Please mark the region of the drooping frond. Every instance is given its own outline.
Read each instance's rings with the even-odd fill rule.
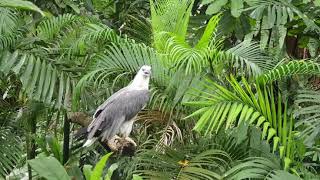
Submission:
[[[39,12],[42,16],[44,16],[44,12],[38,7],[31,2],[30,1],[22,0],[1,0],[0,3],[0,7],[8,7],[12,8],[23,9],[35,11]]]
[[[6,35],[4,34],[9,34],[13,32],[17,26],[18,17],[16,15],[12,10],[5,8],[0,7],[0,32],[1,36]]]
[[[19,31],[18,24],[18,18],[14,11],[13,11],[9,9],[0,7],[0,49],[4,49],[8,48],[13,45],[14,45],[19,36],[21,36],[21,32]]]
[[[246,36],[252,38],[253,36],[260,35],[260,45],[263,49],[268,47],[271,48],[275,47],[275,44],[277,48],[282,49],[287,35],[287,23],[296,19],[296,16],[303,20],[303,21],[307,27],[306,27],[305,31],[314,31],[318,33],[320,32],[320,27],[317,25],[312,17],[308,17],[308,14],[302,12],[291,2],[283,0],[263,0],[261,1],[250,1],[250,8],[248,9],[253,9],[250,14],[251,18],[256,19],[256,24],[257,25],[253,26],[252,32]]]
[[[17,135],[12,133],[12,128],[6,127],[0,127],[0,178],[5,178],[6,175],[10,174],[11,170],[13,170],[19,162],[21,159],[22,150],[21,141],[17,136]]]
[[[296,61],[290,61],[289,63],[283,64],[278,66],[273,69],[266,72],[257,77],[257,80],[262,83],[266,83],[274,81],[279,80],[285,77],[302,74],[305,75],[319,75],[320,73],[320,66],[319,64],[312,61],[306,61],[302,60],[300,61],[294,60]]]
[[[224,61],[231,61],[233,66],[248,73],[253,75],[254,76],[261,74],[263,71],[272,69],[275,65],[274,60],[269,56],[268,56],[262,52],[258,44],[254,43],[251,43],[243,42],[232,48],[226,51],[222,56],[221,60]]]
[[[59,70],[52,64],[48,63],[44,60],[31,54],[20,53],[18,50],[13,53],[7,52],[1,52],[0,61],[1,66],[0,71],[4,73],[5,75],[11,72],[15,73],[20,79],[22,83],[24,91],[29,98],[39,101],[44,102],[50,105],[54,105],[58,108],[64,107],[65,109],[68,105],[70,100],[72,85],[72,78],[65,72]]]
[[[304,142],[307,146],[312,146],[315,142],[316,137],[318,137],[320,133],[320,114],[319,110],[320,106],[320,94],[318,91],[306,90],[299,90],[295,102],[298,107],[298,108],[295,109],[295,116],[298,117],[299,121],[295,124],[296,128],[302,130],[299,134],[300,137],[303,138]]]

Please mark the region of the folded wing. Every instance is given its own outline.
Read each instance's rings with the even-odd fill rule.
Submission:
[[[94,119],[88,127],[87,132],[88,130],[88,139],[92,139],[94,137],[102,136],[102,140],[109,139],[118,133],[120,128],[123,123],[130,120],[135,117],[138,113],[145,105],[149,99],[149,90],[130,90],[123,88],[106,100],[103,104],[99,106],[94,115]]]

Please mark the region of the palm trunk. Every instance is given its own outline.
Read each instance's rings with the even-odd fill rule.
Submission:
[[[63,130],[64,134],[63,149],[63,164],[64,164],[68,161],[69,157],[69,148],[70,132],[70,121],[67,116],[67,114],[65,111],[64,116],[64,126]]]
[[[36,117],[30,119],[29,129],[30,133],[31,134],[27,134],[26,140],[27,150],[27,159],[30,160],[35,158],[36,156],[36,146],[34,137],[36,136]],[[29,180],[32,180],[32,171],[30,165],[28,165],[28,174]]]

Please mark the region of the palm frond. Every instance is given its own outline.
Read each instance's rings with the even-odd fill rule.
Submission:
[[[83,41],[95,42],[108,43],[119,43],[121,39],[120,38],[112,29],[107,26],[103,24],[96,24],[90,23],[85,26],[85,30],[86,31],[82,32],[80,39]]]
[[[21,33],[18,27],[18,17],[14,11],[9,9],[0,7],[0,49],[4,49],[8,48],[13,45],[14,45],[18,38],[19,37],[21,36]]]
[[[239,161],[234,161],[228,153],[222,150],[216,149],[211,149],[200,152],[198,150],[196,154],[186,154],[182,152],[165,147],[165,152],[162,154],[157,153],[152,150],[149,150],[138,155],[139,159],[138,168],[134,173],[140,175],[141,177],[155,179],[205,179],[224,179],[222,178],[232,179],[263,178],[273,169],[280,169],[280,167],[275,163],[267,159],[257,157],[249,158]]]
[[[145,64],[151,65],[152,69],[151,86],[150,108],[159,109],[163,112],[167,112],[169,114],[173,107],[181,101],[189,83],[195,77],[183,78],[182,72],[173,73],[162,65],[162,56],[157,54],[154,49],[148,47],[142,44],[134,44],[129,42],[127,43],[122,43],[119,45],[114,44],[110,45],[106,53],[100,54],[95,58],[96,64],[89,73],[82,78],[77,85],[73,100],[81,98],[79,97],[83,89],[88,83],[96,87],[106,86],[113,91],[128,84],[141,66]]]
[[[17,135],[12,133],[12,128],[8,127],[0,127],[0,177],[5,178],[6,175],[10,174],[10,173],[16,166],[21,159],[22,150],[20,137],[18,139]]]
[[[289,173],[289,172],[281,170],[275,170],[277,171],[273,171],[266,179],[271,180],[281,180],[285,179],[296,180],[303,180],[297,176],[294,175]]]
[[[164,44],[169,36],[167,34],[168,32],[173,35],[184,39],[186,36],[189,19],[194,0],[184,0],[180,1],[170,0],[158,1],[150,0],[151,13],[152,19],[151,17],[151,21],[154,37],[154,43],[157,50],[161,52],[164,48]]]
[[[49,41],[58,36],[64,31],[62,30],[66,30],[77,27],[77,26],[79,23],[79,17],[76,16],[71,14],[64,14],[56,17],[51,17],[45,20],[40,22],[36,29],[37,35],[40,39],[45,41]]]
[[[139,43],[144,43],[149,46],[152,45],[153,40],[152,33],[152,29],[151,25],[150,20],[145,17],[144,17],[141,15],[134,16],[132,15],[127,15],[126,19],[126,24],[123,29],[124,33],[130,38],[135,40]]]
[[[320,32],[320,28],[313,19],[309,17],[290,2],[282,0],[265,0],[261,1],[251,1],[250,4],[251,7],[246,10],[253,10],[250,15],[254,19],[256,20],[256,24],[253,29],[253,31],[249,34],[247,36],[252,38],[253,36],[260,35],[260,45],[262,49],[266,48],[268,44],[270,48],[274,47],[274,44],[276,44],[278,48],[282,49],[284,44],[287,33],[287,28],[285,25],[290,21],[295,20],[295,15],[302,19],[306,26],[307,26],[306,31],[314,31],[318,33]],[[270,37],[270,31],[272,34]]]
[[[274,60],[269,56],[262,52],[258,44],[249,42],[250,43],[244,42],[243,42],[232,48],[227,50],[220,58],[225,61],[226,58],[228,60],[226,61],[231,61],[233,66],[251,74],[254,76],[256,76],[260,74],[264,71],[272,69],[275,65]]]
[[[266,83],[275,81],[289,76],[298,75],[316,75],[320,74],[320,66],[319,64],[312,61],[306,61],[302,60],[300,61],[294,60],[296,61],[290,61],[289,63],[283,64],[278,66],[273,69],[266,72],[257,77],[257,80],[261,83]]]
[[[293,118],[287,115],[287,105],[282,105],[281,95],[275,96],[273,90],[266,87],[255,86],[256,91],[255,93],[251,87],[243,77],[240,85],[232,75],[229,82],[232,88],[232,92],[224,87],[217,84],[210,80],[206,80],[208,84],[203,84],[207,89],[200,96],[201,100],[193,102],[185,103],[188,105],[192,105],[200,108],[189,116],[186,118],[200,115],[200,118],[194,128],[194,130],[208,134],[216,132],[222,128],[228,129],[236,124],[244,122],[248,124],[254,124],[262,129],[262,139],[266,139],[268,141],[273,140],[273,153],[277,150],[280,152],[280,156],[284,161],[286,170],[288,167],[292,158],[293,134]]]
[[[176,69],[185,69],[185,74],[197,73],[201,72],[204,68],[208,66],[210,54],[211,53],[216,51],[209,51],[216,48],[217,48],[218,44],[215,44],[215,31],[219,21],[219,15],[218,15],[211,18],[207,25],[205,30],[201,38],[195,46],[191,47],[186,40],[186,38],[177,36],[173,34],[170,38],[167,39],[164,53],[169,55],[168,56],[167,62],[169,66],[173,66]]]
[[[58,108],[64,107],[64,108],[68,107],[70,99],[72,87],[72,79],[68,73],[58,70],[54,65],[43,60],[31,54],[20,53],[18,50],[13,53],[7,52],[6,51],[1,53],[0,60],[1,67],[0,70],[6,75],[11,72],[15,73],[20,79],[22,83],[23,90],[29,98],[35,100],[39,101],[44,102],[50,105],[54,105]]]
[[[0,7],[0,26],[0,31],[1,35],[12,33],[17,26],[18,17],[17,16],[14,12],[14,11],[9,9]]]
[[[0,3],[0,7],[8,7],[12,8],[23,9],[35,11],[39,12],[42,16],[44,16],[44,12],[38,7],[31,2],[30,1],[20,0],[2,0]]]
[[[320,120],[319,122],[320,116],[319,110],[320,104],[320,94],[318,91],[306,90],[299,90],[295,102],[295,104],[299,107],[295,109],[295,116],[298,117],[299,121],[295,124],[296,128],[301,130],[299,134],[299,136],[303,139],[305,144],[308,146],[312,146],[315,142],[315,140],[318,136],[320,132],[319,130],[320,128]]]
[[[142,44],[122,43],[119,45],[115,44],[111,44],[108,49],[106,53],[100,54],[95,57],[95,61],[96,63],[90,72],[80,80],[76,88],[75,99],[79,98],[80,93],[85,84],[89,82],[94,84],[95,87],[97,87],[108,82],[113,85],[109,88],[113,89],[117,84],[122,79],[124,83],[128,83],[133,76],[142,65],[147,64],[152,66],[152,82],[156,84],[164,84],[167,80],[166,76],[169,72],[164,68],[163,68],[160,62],[160,59],[152,48],[150,48]]]

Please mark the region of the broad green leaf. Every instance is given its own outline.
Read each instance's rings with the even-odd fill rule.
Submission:
[[[63,162],[63,158],[62,149],[61,144],[60,146],[58,139],[53,136],[47,136],[46,139],[46,141],[55,158],[58,160],[62,163]]]
[[[220,14],[213,16],[209,21],[203,34],[201,38],[195,47],[196,48],[204,48],[208,47],[210,40],[212,39],[213,33],[216,29],[220,19]]]
[[[100,179],[102,176],[103,170],[107,161],[112,154],[112,153],[113,152],[109,153],[103,156],[96,165],[91,174],[90,179],[91,180],[100,180]]]
[[[269,30],[262,29],[260,33],[261,33],[260,46],[262,49],[265,49],[267,46],[269,38]]]
[[[113,173],[118,167],[119,166],[115,163],[111,165],[108,169],[108,171],[104,179],[107,180],[111,180],[111,178],[113,174]]]
[[[20,0],[1,0],[0,3],[0,7],[8,7],[12,8],[23,9],[35,11],[39,12],[42,16],[44,16],[44,12],[38,7],[31,2],[30,1]]]
[[[243,0],[231,0],[231,14],[235,17],[239,17],[241,15],[243,8]]]
[[[83,168],[83,173],[85,177],[86,180],[90,180],[90,179],[92,172],[92,165],[84,165]]]
[[[201,4],[205,5],[213,2],[214,1],[216,0],[202,0],[201,3]]]
[[[223,6],[227,4],[228,0],[216,0],[212,2],[208,7],[206,11],[206,14],[210,15],[218,13]]]
[[[40,177],[46,178],[48,180],[71,180],[63,166],[60,164],[58,160],[53,157],[39,157],[39,158],[28,160],[28,164],[30,165],[32,169],[38,173]]]

